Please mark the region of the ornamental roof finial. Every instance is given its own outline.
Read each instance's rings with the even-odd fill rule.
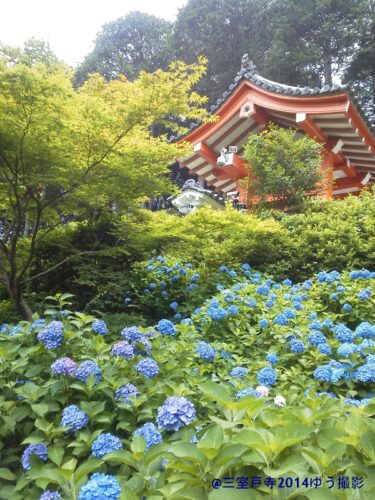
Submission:
[[[244,54],[241,61],[241,69],[255,73],[256,71],[256,67],[254,63],[249,58],[248,54]]]

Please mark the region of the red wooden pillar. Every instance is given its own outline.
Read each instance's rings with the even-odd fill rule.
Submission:
[[[321,185],[320,196],[323,198],[329,199],[333,198],[333,184],[334,176],[333,178],[334,162],[334,155],[330,149],[324,148],[323,153],[323,158],[321,166],[323,177]]]

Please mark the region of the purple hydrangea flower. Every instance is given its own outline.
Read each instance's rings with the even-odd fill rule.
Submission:
[[[71,358],[67,357],[63,357],[58,359],[51,365],[51,370],[53,374],[60,375],[74,376],[76,372],[77,368],[76,364]]]
[[[81,429],[87,426],[89,419],[86,413],[81,410],[77,405],[71,405],[65,408],[64,408],[60,426],[66,426],[70,427],[69,432],[76,432]]]
[[[119,341],[113,345],[111,352],[111,354],[118,356],[120,356],[127,359],[130,359],[134,357],[134,350],[133,346],[128,343],[127,341]]]
[[[130,326],[132,327],[127,327],[123,329],[121,333],[121,337],[131,343],[139,341],[142,337],[142,334],[139,329],[135,326]]]
[[[95,440],[92,445],[92,452],[93,456],[97,458],[101,458],[107,454],[118,450],[123,448],[121,440],[116,436],[110,433],[103,433],[98,436]]]
[[[178,431],[180,427],[188,425],[195,420],[196,412],[193,404],[184,397],[177,397],[173,396],[166,399],[163,405],[158,408],[157,421],[159,428],[169,431]]]
[[[41,458],[44,462],[47,461],[48,457],[48,449],[46,445],[42,442],[37,443],[29,445],[24,451],[22,455],[22,467],[26,470],[30,470],[31,468],[30,459],[31,455],[35,455]]]
[[[154,424],[149,422],[150,423],[145,423],[142,427],[138,429],[133,433],[133,437],[136,437],[140,435],[145,439],[146,443],[146,450],[152,446],[158,444],[162,442],[162,435],[159,431]]]
[[[121,494],[121,489],[119,483],[114,476],[101,473],[96,473],[91,476],[89,481],[84,485],[82,487],[78,496],[78,500],[99,500],[103,499],[108,500],[118,500]]]
[[[54,492],[49,490],[45,490],[40,497],[39,500],[57,500],[61,499],[61,497],[60,493],[56,491]]]
[[[145,358],[143,359],[137,363],[136,367],[135,367],[139,374],[140,374],[146,378],[153,378],[158,374],[159,370],[159,368],[155,360],[151,358]]]
[[[51,349],[56,349],[62,345],[63,339],[63,328],[64,326],[62,322],[58,321],[53,321],[47,325],[44,329],[40,331],[37,337],[39,341],[40,341],[44,344],[46,348]]]

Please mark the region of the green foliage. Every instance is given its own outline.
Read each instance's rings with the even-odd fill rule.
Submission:
[[[45,489],[59,490],[64,500],[77,498],[80,490],[94,471],[115,475],[122,487],[122,498],[224,498],[225,489],[213,490],[211,483],[214,478],[249,476],[300,478],[300,486],[294,481],[287,494],[315,498],[318,491],[320,498],[352,498],[353,490],[337,490],[337,476],[361,476],[365,480],[360,497],[371,498],[375,491],[373,480],[375,458],[373,437],[375,405],[368,399],[357,407],[345,403],[344,398],[364,398],[371,386],[350,376],[331,383],[317,380],[312,376],[316,367],[333,359],[359,367],[374,350],[370,343],[348,359],[340,359],[336,351],[340,343],[328,325],[321,328],[333,350],[330,358],[308,343],[313,312],[320,323],[329,318],[334,324],[343,323],[353,330],[363,321],[374,322],[374,278],[353,278],[347,273],[312,281],[303,287],[280,284],[269,291],[274,294],[274,307],[266,306],[269,297],[256,290],[260,285],[269,287],[275,284],[243,266],[234,275],[228,267],[220,272],[223,291],[214,296],[203,296],[201,312],[192,315],[192,323],[176,325],[176,336],[160,335],[151,327],[140,328],[152,344],[152,357],[157,361],[160,371],[154,379],[146,379],[136,372],[135,365],[142,357],[138,354],[130,360],[111,354],[112,347],[120,338],[121,326],[111,327],[105,336],[95,335],[92,326],[94,316],[68,310],[72,296],[64,293],[48,299],[56,305],[44,314],[48,323],[53,318],[64,323],[64,337],[62,345],[56,349],[48,349],[36,338],[42,327],[20,322],[19,331],[11,333],[9,327],[0,334],[0,381],[2,386],[0,418],[0,498],[20,500],[26,497],[37,500]],[[163,402],[170,396],[183,396],[195,405],[196,417],[192,423],[175,431],[162,431],[163,442],[146,449],[143,437],[134,438],[133,432],[146,422],[154,421]],[[51,374],[51,364],[64,355],[79,363],[87,359],[95,360],[103,376],[98,383],[91,375],[85,383],[73,377]],[[275,366],[277,381],[269,387],[269,396],[251,395],[241,398],[235,395],[244,388],[258,385],[257,376],[259,369],[267,365],[266,356],[271,350],[280,358]],[[121,438],[123,448],[98,459],[91,454],[91,445],[99,434],[110,432]],[[62,410],[73,403],[90,418],[88,425],[74,433],[61,425]],[[48,447],[48,461],[31,458],[31,471],[23,471],[20,464],[22,453],[26,446],[43,441]],[[292,303],[291,295],[306,295],[302,309],[295,309],[295,315],[284,327],[273,320]],[[138,395],[126,403],[115,399],[115,390],[128,382],[137,386]],[[207,312],[214,299],[224,310],[236,304],[238,311],[221,320],[214,320]],[[196,351],[197,341],[211,342],[216,351],[214,361],[203,360]],[[304,353],[291,353],[287,338],[292,334],[303,340],[308,347]],[[152,260],[151,277],[169,263],[160,258]],[[248,367],[248,373],[241,380],[230,374],[233,367]],[[259,498],[270,496],[270,489],[264,483],[253,492]],[[373,295],[364,301],[358,298],[358,291],[372,289]],[[308,484],[311,478],[321,478],[322,486],[317,490]],[[337,300],[330,297],[339,284],[344,288]],[[340,398],[318,395],[320,391],[334,391]],[[332,476],[336,486],[329,491],[325,481]],[[268,319],[270,326],[260,329],[259,318]],[[258,303],[250,308],[246,301],[253,296]],[[352,311],[342,310],[344,302],[352,305]],[[284,396],[286,403],[277,403],[276,396]],[[307,486],[301,485],[305,477]]]
[[[292,129],[285,129],[271,124],[268,130],[250,136],[244,148],[244,157],[249,163],[250,186],[249,191],[250,195],[260,202],[254,202],[282,208],[299,206],[307,193],[316,191],[318,182],[321,178],[320,168],[321,162],[321,145],[304,135],[296,137],[296,132]]]
[[[166,69],[172,58],[169,50],[169,41],[172,30],[172,26],[170,22],[145,13],[137,12],[131,12],[125,16],[103,25],[102,30],[97,36],[94,49],[85,59],[75,72],[75,82],[82,85],[90,73],[100,73],[108,80],[115,79],[124,74],[130,81],[136,79],[141,71],[153,72],[159,69]]]
[[[152,74],[142,72],[136,81],[130,82],[123,78],[106,83],[103,77],[93,74],[80,90],[74,90],[71,80],[72,74],[64,66],[43,64],[29,65],[24,64],[4,65],[0,72],[0,209],[2,217],[2,227],[0,243],[0,259],[1,277],[8,294],[25,317],[30,318],[31,312],[22,299],[24,284],[30,280],[29,271],[40,241],[52,230],[61,224],[62,213],[82,217],[114,207],[120,213],[147,197],[168,191],[171,186],[167,176],[168,166],[178,154],[185,151],[184,146],[165,142],[165,136],[153,137],[150,131],[155,124],[169,126],[178,132],[185,129],[177,124],[175,118],[182,114],[191,119],[203,118],[205,113],[200,106],[206,101],[191,90],[204,72],[204,62],[201,58],[198,63],[190,66],[175,61],[166,72],[159,70]]]

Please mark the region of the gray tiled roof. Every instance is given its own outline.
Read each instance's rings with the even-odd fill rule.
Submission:
[[[372,133],[375,134],[375,128],[374,123],[370,121],[370,114],[364,112],[361,107],[361,103],[359,99],[352,90],[350,82],[346,84],[335,84],[331,86],[326,85],[321,88],[317,87],[312,88],[308,87],[291,86],[272,81],[259,75],[253,63],[249,59],[246,53],[242,58],[241,68],[228,88],[221,97],[217,99],[216,104],[211,105],[209,114],[215,113],[230,96],[236,88],[244,79],[259,87],[271,92],[293,96],[302,97],[324,95],[346,92],[359,113]],[[170,142],[180,139],[201,124],[201,119],[196,122],[189,125],[189,130],[185,133],[170,137]]]

